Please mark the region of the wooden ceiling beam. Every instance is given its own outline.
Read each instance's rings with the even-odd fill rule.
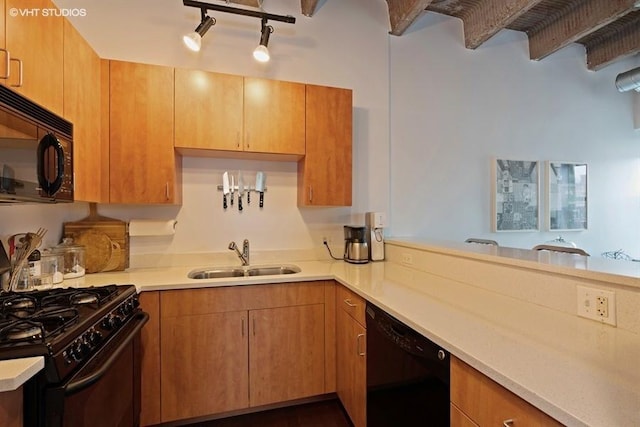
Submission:
[[[593,0],[581,2],[561,17],[543,26],[538,30],[529,34],[529,41],[530,59],[539,60],[554,52],[611,23],[634,10],[637,0]]]
[[[485,0],[479,2],[467,11],[461,16],[464,23],[465,42],[465,46],[470,49],[475,49],[499,31],[504,28],[543,0]]]
[[[632,55],[640,53],[640,19],[638,19],[628,25],[616,35],[596,44],[586,46],[587,58],[587,69],[596,71],[616,61]]]
[[[303,15],[309,17],[311,17],[315,12],[318,2],[318,0],[301,0],[301,10]]]
[[[402,35],[406,30],[433,0],[387,0],[389,13],[390,25],[391,29],[390,34],[398,36]]]

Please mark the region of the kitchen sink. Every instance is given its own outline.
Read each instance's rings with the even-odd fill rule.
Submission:
[[[268,265],[266,266],[225,267],[210,268],[194,270],[188,273],[188,278],[195,279],[212,279],[221,278],[244,277],[293,274],[302,271],[297,265]]]

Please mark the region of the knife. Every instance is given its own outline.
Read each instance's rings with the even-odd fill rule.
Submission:
[[[256,179],[255,190],[260,193],[259,194],[259,207],[263,209],[264,201],[265,182],[266,178],[264,172],[261,171],[256,173]]]
[[[230,196],[230,205],[233,206],[234,202],[234,192],[235,186],[234,177],[232,174],[231,177]]]
[[[223,209],[227,210],[227,196],[229,193],[229,180],[228,173],[226,170],[223,174]]]
[[[238,176],[238,194],[239,192],[238,201],[238,210],[241,211],[243,210],[242,201],[243,196],[244,192],[244,186],[242,173],[243,172],[239,171]]]

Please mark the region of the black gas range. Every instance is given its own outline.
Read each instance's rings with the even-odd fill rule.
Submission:
[[[109,285],[89,288],[63,288],[31,292],[9,292],[0,294],[0,359],[11,359],[36,356],[44,356],[45,368],[24,386],[25,427],[103,425],[137,426],[139,410],[140,357],[139,346],[140,330],[149,317],[139,307],[137,292],[134,285]],[[100,409],[91,396],[114,395],[117,403],[106,405],[109,410]]]

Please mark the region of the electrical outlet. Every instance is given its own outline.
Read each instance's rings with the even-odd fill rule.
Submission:
[[[401,256],[401,262],[404,264],[408,265],[412,265],[413,263],[413,259],[411,254],[409,253],[403,253]]]
[[[595,320],[615,326],[616,325],[615,306],[615,292],[594,288],[590,288],[582,286],[577,286],[577,313],[579,316]]]

